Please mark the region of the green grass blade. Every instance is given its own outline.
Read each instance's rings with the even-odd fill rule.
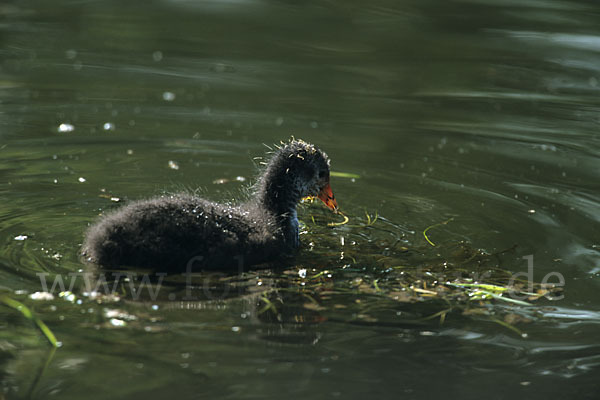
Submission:
[[[347,178],[352,179],[352,178],[356,179],[360,178],[360,175],[351,173],[339,172],[335,171],[331,171],[330,174],[330,176],[343,178]]]
[[[495,299],[519,305],[526,306],[531,306],[533,305],[524,301],[513,299],[509,297],[500,296],[500,295],[491,292],[483,291],[481,291],[489,295]]]
[[[519,335],[519,336],[524,337],[525,337],[524,333],[520,330],[514,326],[506,322],[496,318],[491,318],[491,322],[492,321],[504,327],[511,330]]]
[[[47,339],[53,347],[59,347],[60,345],[55,336],[45,323],[34,315],[33,314],[30,309],[23,304],[17,301],[6,296],[0,296],[0,301],[9,307],[14,309],[18,311],[26,318],[34,322],[41,332],[45,335]]]

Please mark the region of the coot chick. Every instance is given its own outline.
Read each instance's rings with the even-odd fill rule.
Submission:
[[[167,272],[197,269],[218,269],[244,267],[274,260],[293,253],[300,243],[296,205],[305,196],[317,196],[332,210],[338,210],[329,182],[329,160],[326,154],[313,145],[300,140],[290,140],[275,151],[254,186],[254,195],[246,202],[239,205],[220,204],[187,194],[170,195],[134,202],[103,217],[87,231],[82,253],[87,261],[106,267],[140,267]]]

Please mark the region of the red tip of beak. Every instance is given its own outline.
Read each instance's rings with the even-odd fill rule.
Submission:
[[[322,200],[328,208],[329,208],[334,211],[336,211],[338,207],[338,206],[329,183],[327,183],[321,190],[318,196],[318,198]]]

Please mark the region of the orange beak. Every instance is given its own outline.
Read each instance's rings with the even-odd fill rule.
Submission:
[[[318,196],[318,198],[322,200],[328,208],[329,208],[334,211],[337,211],[338,206],[334,196],[331,188],[329,182],[321,189],[321,190]]]

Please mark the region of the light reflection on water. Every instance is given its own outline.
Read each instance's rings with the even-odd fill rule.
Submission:
[[[39,291],[38,272],[67,273],[82,268],[77,255],[83,232],[100,211],[117,206],[111,195],[125,201],[184,188],[197,189],[212,199],[231,199],[247,192],[234,177],[252,178],[256,172],[254,157],[264,156],[264,146],[294,135],[316,143],[331,155],[335,171],[359,174],[359,179],[333,178],[332,185],[343,210],[355,221],[378,211],[382,231],[355,232],[349,227],[303,235],[303,240],[337,243],[315,255],[317,265],[342,267],[338,235],[383,253],[377,241],[403,239],[403,244],[421,250],[423,229],[454,216],[454,221],[433,234],[434,240],[467,241],[492,253],[517,245],[517,254],[506,260],[506,268],[516,272],[527,270],[522,256],[534,254],[536,277],[558,270],[567,278],[564,300],[513,311],[531,320],[518,326],[529,334],[527,340],[493,323],[456,315],[443,324],[405,327],[397,314],[420,313],[419,307],[391,307],[375,321],[346,321],[351,298],[324,321],[321,310],[306,310],[290,301],[282,322],[257,316],[255,298],[152,309],[146,304],[119,304],[138,319],[123,328],[103,324],[105,304],[35,303],[34,308],[65,342],[34,392],[43,398],[54,390],[65,398],[104,397],[88,390],[112,379],[112,397],[134,393],[153,399],[172,394],[175,380],[180,396],[280,397],[282,392],[310,398],[408,395],[419,399],[432,395],[472,397],[469,393],[491,392],[501,385],[507,395],[541,398],[549,394],[591,398],[597,391],[598,351],[597,340],[600,255],[598,251],[600,139],[597,95],[599,87],[597,5],[576,1],[522,1],[392,2],[382,0],[369,5],[348,3],[271,4],[255,1],[206,2],[166,1],[154,5],[103,1],[51,6],[40,3],[0,5],[3,16],[0,79],[0,194],[1,284],[11,290]],[[39,350],[3,351],[3,389],[22,397],[32,385],[27,365],[44,366]],[[31,350],[42,347],[37,333],[22,319],[3,309],[12,329],[3,330],[2,339]],[[74,128],[59,132],[61,124]]]

